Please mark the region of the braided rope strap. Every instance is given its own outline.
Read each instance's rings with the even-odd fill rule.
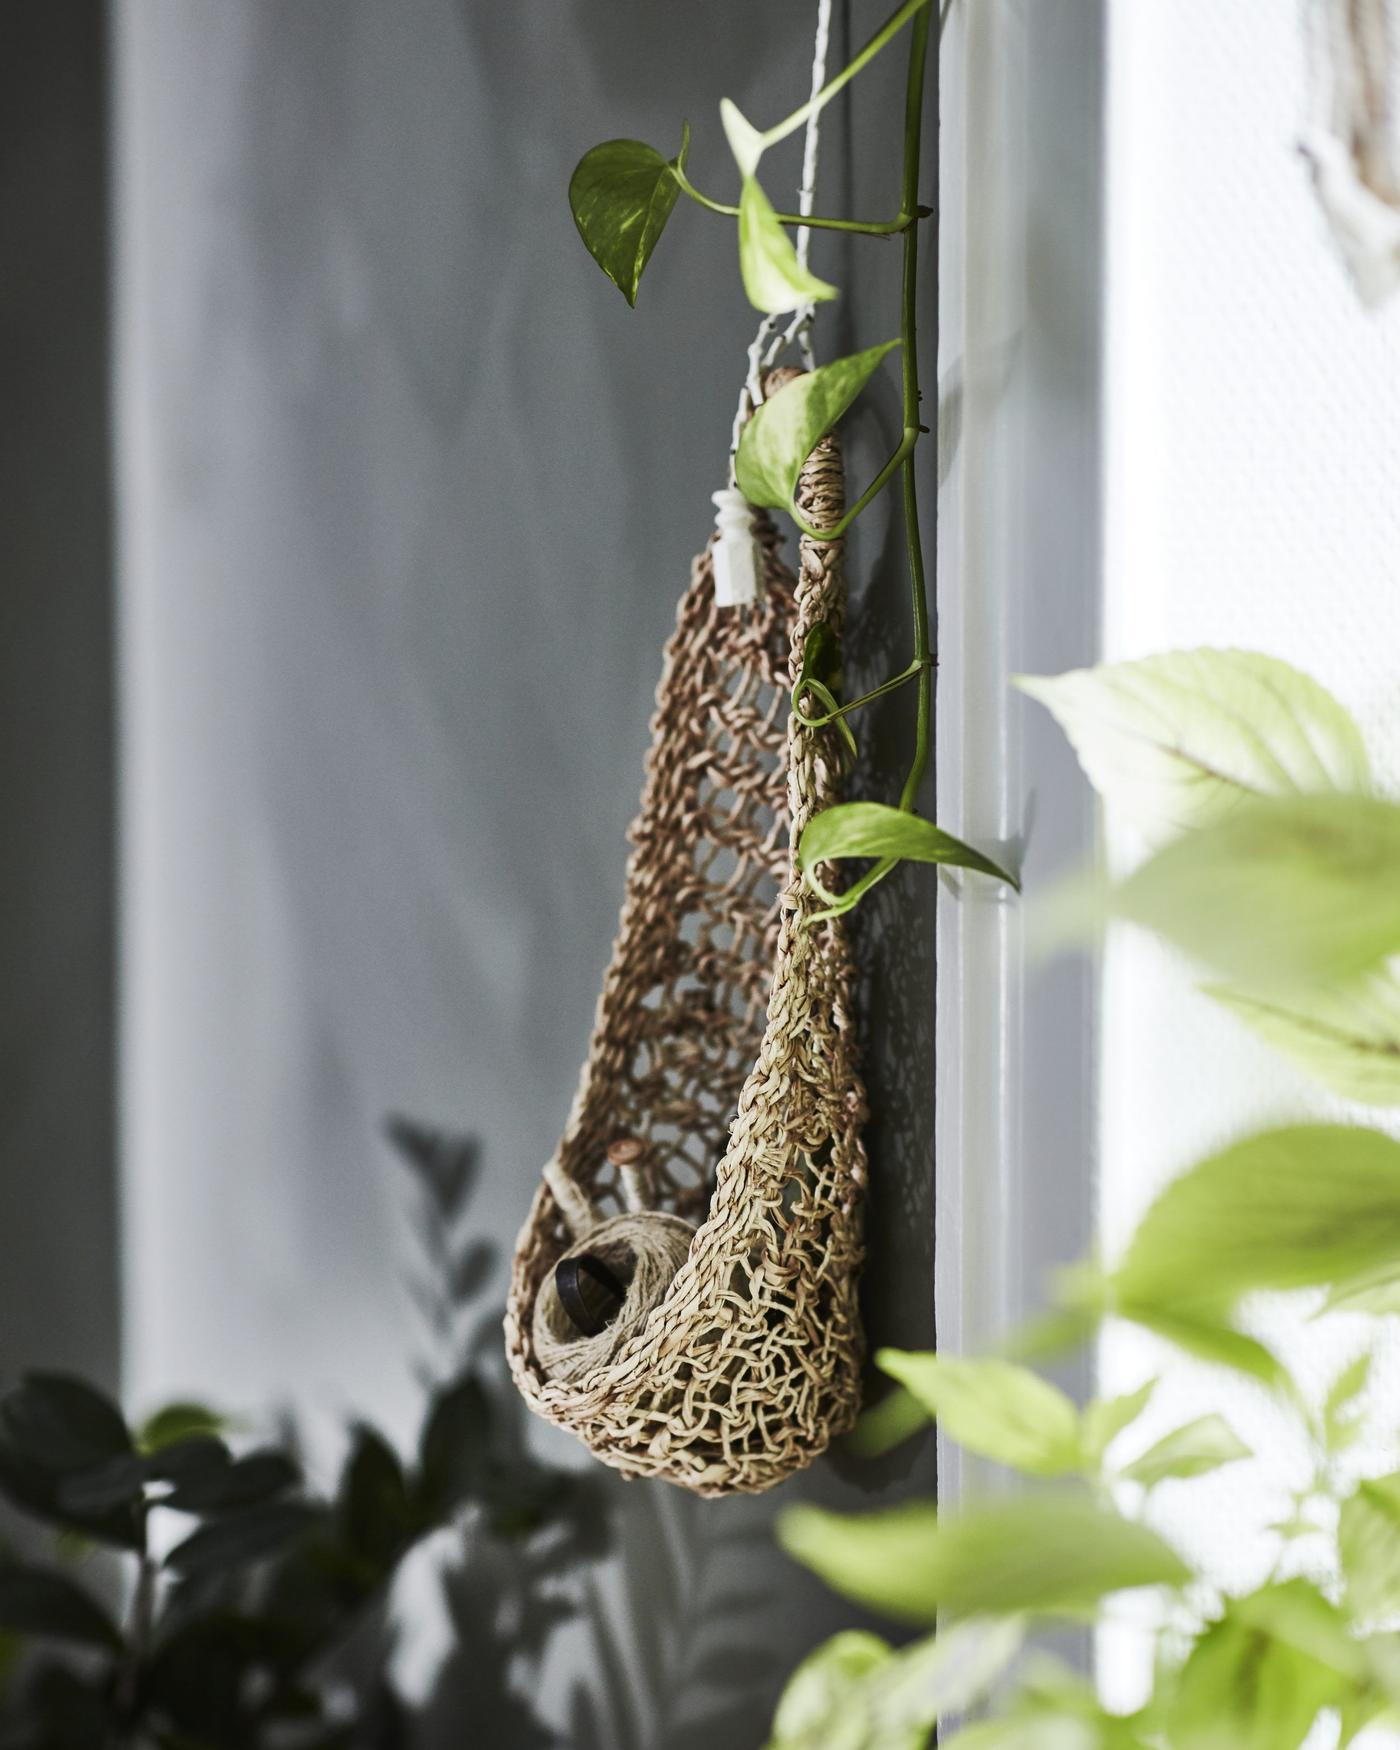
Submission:
[[[710,550],[697,559],[665,657],[620,926],[598,1007],[591,1047],[565,1133],[536,1197],[517,1246],[505,1327],[510,1368],[527,1402],[624,1474],[664,1477],[706,1496],[767,1489],[813,1460],[856,1416],[863,1349],[856,1298],[865,1159],[860,1137],[866,1107],[848,1005],[852,968],[840,920],[800,927],[819,904],[803,886],[794,853],[805,822],[835,797],[840,747],[831,729],[805,730],[788,710],[808,630],[822,620],[839,634],[844,612],[843,544],[801,540],[798,578],[784,568],[772,523],[756,519],[766,594],[756,610],[715,608]],[[629,1282],[621,1309],[603,1332],[583,1338],[561,1318],[553,1270],[569,1252],[591,1254]],[[844,478],[836,439],[828,435],[803,466],[797,504],[810,525],[831,526],[842,512]],[[771,374],[769,392],[796,372]]]

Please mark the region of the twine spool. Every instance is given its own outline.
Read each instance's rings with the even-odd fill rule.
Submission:
[[[552,1273],[542,1281],[535,1303],[532,1334],[536,1353],[544,1375],[557,1382],[581,1382],[608,1365],[643,1328],[651,1312],[662,1302],[678,1269],[686,1261],[696,1229],[689,1221],[658,1211],[622,1214],[599,1224],[562,1257],[593,1256],[604,1264],[627,1286],[623,1303],[613,1320],[595,1337],[580,1333],[561,1303]]]

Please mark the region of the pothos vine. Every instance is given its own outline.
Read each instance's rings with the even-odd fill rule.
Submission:
[[[907,667],[854,700],[841,700],[838,645],[830,629],[820,624],[809,635],[791,706],[799,721],[813,729],[835,724],[852,747],[848,717],[912,681],[918,689],[914,744],[896,807],[869,800],[833,805],[811,819],[797,852],[808,885],[825,903],[812,922],[848,911],[902,860],[962,866],[1017,885],[1014,875],[914,811],[932,752],[935,664],[918,495],[916,451],[928,428],[921,419],[917,319],[919,292],[918,231],[933,210],[919,201],[922,125],[933,13],[932,0],[904,0],[846,66],[815,89],[807,102],[767,130],[757,129],[728,98],[719,105],[724,131],[742,179],[738,204],[716,200],[696,187],[688,174],[690,127],[683,123],[680,149],[672,160],[638,140],[607,141],[584,154],[570,182],[570,203],[582,240],[601,267],[634,306],[641,276],[680,196],[736,222],[741,276],[750,301],[770,319],[838,296],[837,289],[812,273],[784,229],[796,227],[902,240],[899,338],[807,371],[756,407],[738,438],[732,469],[738,488],[753,506],[784,511],[804,535],[823,542],[839,539],[897,476],[900,480],[914,647]],[[908,25],[900,206],[892,220],[775,211],[757,176],[764,153],[811,122]],[[794,510],[793,495],[799,470],[810,451],[853,404],[888,353],[899,349],[903,428],[898,443],[873,480],[831,528],[814,529]],[[870,866],[840,893],[823,884],[820,866],[845,859],[872,859]],[[801,331],[799,318],[782,338],[788,342]]]

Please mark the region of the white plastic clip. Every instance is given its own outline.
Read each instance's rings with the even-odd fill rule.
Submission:
[[[713,494],[718,537],[713,556],[714,587],[716,605],[722,607],[750,605],[758,600],[761,592],[758,546],[753,533],[753,510],[741,491],[730,487]]]

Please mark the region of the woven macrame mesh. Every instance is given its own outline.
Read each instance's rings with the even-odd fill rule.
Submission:
[[[641,812],[634,826],[620,927],[598,1006],[591,1047],[565,1133],[536,1198],[517,1247],[506,1325],[509,1362],[524,1396],[540,1414],[578,1434],[599,1458],[628,1474],[662,1476],[704,1494],[763,1490],[812,1460],[855,1417],[862,1347],[856,1300],[865,1162],[859,1134],[866,1111],[848,1008],[851,964],[840,922],[798,927],[817,906],[795,867],[793,848],[807,818],[834,799],[840,746],[831,730],[804,730],[788,710],[807,631],[820,620],[839,632],[845,607],[841,543],[801,542],[798,579],[781,564],[777,531],[758,520],[766,594],[756,608],[716,608],[710,550],[698,558],[664,657]],[[531,1336],[536,1297],[564,1250],[627,1205],[628,1190],[606,1152],[621,1137],[642,1142],[646,1206],[699,1224],[688,1258],[638,1329],[584,1380],[549,1378]],[[812,526],[831,526],[843,503],[840,452],[830,436],[809,457],[798,487],[798,506]]]

